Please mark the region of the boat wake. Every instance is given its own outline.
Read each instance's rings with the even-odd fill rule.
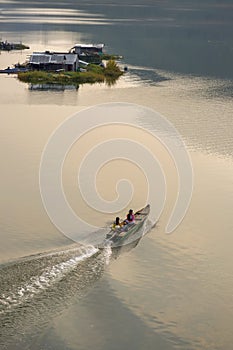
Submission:
[[[156,221],[152,221],[149,219],[145,222],[143,236],[144,236],[150,232],[157,224],[157,222]]]
[[[103,250],[103,254],[105,259],[106,265],[109,265],[111,258],[112,254],[112,250],[111,243],[110,241],[109,244],[106,245]]]
[[[68,250],[62,254],[62,252],[46,255],[54,258],[62,255],[67,257],[67,254],[72,254],[73,256],[67,260],[63,261],[51,266],[47,266],[40,275],[33,276],[27,281],[19,285],[15,284],[12,286],[10,290],[4,291],[0,294],[0,314],[4,313],[13,307],[19,306],[27,301],[32,298],[37,294],[44,290],[48,289],[55,283],[59,282],[63,277],[77,266],[81,262],[95,254],[99,250],[95,248],[90,246],[88,247],[81,247],[74,249]],[[33,260],[38,262],[44,258],[39,256],[37,260],[35,256]],[[25,268],[25,261],[23,265]],[[79,253],[81,255],[75,255]],[[27,263],[30,265],[30,262]],[[14,266],[11,267],[14,269]],[[20,264],[16,266],[20,266]]]
[[[127,252],[136,247],[138,243],[144,234],[149,231],[149,227],[145,226],[142,232],[139,232],[139,237],[128,244],[113,249],[110,242],[102,249],[98,249],[91,245],[81,245],[75,244],[62,250],[39,254],[1,265],[0,266],[0,346],[1,350],[14,348],[17,343],[17,349],[25,349],[24,345],[28,344],[30,336],[32,343],[35,334],[44,330],[54,317],[61,313],[71,305],[75,304],[78,300],[84,297],[87,293],[102,276],[106,267],[112,259],[117,259],[123,252]]]
[[[111,254],[110,252],[102,252],[92,246],[80,246],[75,244],[73,246],[61,251],[45,253],[41,255],[36,255],[0,266],[0,348],[3,349],[10,349],[12,344],[16,344],[21,339],[20,348],[17,344],[17,349],[25,348],[23,342],[27,340],[39,331],[45,329],[51,319],[55,317],[72,304],[84,296],[103,275],[105,267],[109,263]]]
[[[171,80],[172,78],[167,72],[151,67],[140,66],[132,65],[127,65],[129,71],[125,77],[126,80],[130,80],[135,86],[135,84],[140,86],[143,83],[144,86],[153,86],[157,84],[162,82]]]

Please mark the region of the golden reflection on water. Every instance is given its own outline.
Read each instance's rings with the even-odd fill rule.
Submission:
[[[160,141],[155,139],[152,135],[136,127],[119,125],[112,126],[100,127],[81,137],[72,148],[67,157],[64,167],[63,177],[66,194],[69,199],[68,201],[79,215],[81,214],[83,219],[94,224],[100,224],[102,219],[102,226],[106,220],[112,220],[112,215],[101,214],[92,210],[83,202],[81,195],[77,187],[78,175],[78,169],[84,158],[93,147],[103,142],[120,138],[136,142],[148,148],[161,164],[164,170],[165,174],[169,174],[166,179],[167,182],[168,196],[170,204],[166,209],[170,212],[175,201],[177,190],[177,176],[175,166],[170,158],[168,153]],[[96,181],[97,190],[102,196],[106,200],[110,201],[116,199],[116,189],[117,181],[124,178],[130,181],[134,187],[134,195],[129,204],[129,207],[133,205],[135,209],[139,209],[145,205],[148,193],[148,185],[145,173],[129,160],[112,160],[100,169]],[[119,214],[124,218],[128,208],[124,208]]]
[[[124,298],[124,303],[140,318],[156,331],[167,332],[180,336],[194,344],[193,340],[196,339],[196,348],[212,349],[214,343],[214,348],[222,348],[231,338],[231,321],[233,314],[232,292],[233,287],[232,270],[232,251],[231,247],[233,223],[231,217],[233,194],[232,186],[233,170],[232,163],[227,160],[197,152],[191,153],[195,174],[195,187],[190,208],[182,223],[172,235],[164,235],[162,228],[167,217],[163,214],[157,226],[140,244],[140,249],[135,250],[132,254],[121,259],[111,266],[111,287],[119,298]],[[145,296],[145,291],[150,283],[150,287]],[[222,337],[223,333],[226,338],[224,342]]]
[[[122,101],[136,103],[152,108],[165,116],[177,129],[185,140],[193,162],[195,181],[191,205],[183,221],[173,234],[165,235],[164,230],[176,197],[177,189],[177,176],[174,165],[159,142],[135,128],[105,127],[86,135],[75,144],[68,155],[64,166],[63,183],[68,200],[74,210],[93,220],[93,224],[102,225],[113,218],[93,211],[84,203],[77,188],[77,169],[86,152],[97,142],[118,136],[131,138],[144,144],[159,156],[165,171],[168,189],[166,206],[157,225],[140,243],[137,249],[122,257],[109,266],[101,306],[104,310],[102,320],[94,307],[99,293],[98,287],[77,309],[73,307],[53,322],[52,327],[56,337],[75,349],[80,346],[80,342],[101,348],[105,346],[106,340],[111,341],[113,306],[121,302],[120,317],[126,309],[132,312],[134,326],[136,317],[153,332],[160,333],[178,348],[182,346],[180,339],[190,341],[193,349],[228,349],[232,347],[233,291],[232,265],[233,223],[232,214],[233,192],[233,143],[232,132],[233,128],[232,81],[178,75],[161,71],[157,72],[172,80],[155,83],[139,74],[146,68],[133,67],[112,87],[101,84],[81,86],[78,91],[30,91],[27,85],[18,82],[14,76],[0,76],[0,141],[1,176],[0,223],[0,262],[67,244],[68,240],[52,225],[42,205],[39,189],[39,167],[42,151],[54,129],[68,117],[85,107],[100,103]],[[21,40],[26,44],[31,43],[30,50],[17,53],[0,53],[0,69],[18,62],[23,62],[33,50],[69,50],[75,42],[90,41],[88,34],[60,31],[39,31],[35,32],[15,33],[2,32],[2,39]],[[100,169],[97,179],[97,188],[104,198],[111,200],[116,197],[115,184],[123,176],[131,180],[137,190],[130,205],[137,209],[145,202],[147,185],[144,174],[134,165],[122,160],[115,160]],[[1,21],[5,23],[25,23],[30,18],[33,24],[54,23],[100,25],[109,23],[102,15],[92,16],[87,13],[58,9],[54,10],[48,9],[45,18],[39,18],[45,9],[35,11],[30,9],[2,13]],[[153,121],[141,120],[145,124],[155,127]],[[104,298],[112,293],[113,298],[108,301]],[[182,344],[185,350],[190,349],[189,344]],[[124,323],[127,338],[128,325]],[[105,323],[110,325],[106,332]],[[17,5],[16,1],[7,1]]]
[[[220,154],[224,159],[233,148],[233,143],[230,131],[232,120],[232,105],[230,100],[212,100],[205,97],[205,89],[202,96],[195,93],[202,84],[194,79],[194,86],[191,78],[175,77],[170,81],[160,83],[156,86],[146,86],[142,89],[140,81],[136,82],[130,80],[130,73],[120,79],[116,86],[110,88],[102,84],[81,86],[78,91],[53,92],[47,91],[30,91],[26,85],[17,81],[15,77],[9,76],[0,76],[1,120],[2,124],[0,137],[2,141],[1,156],[3,170],[2,175],[3,179],[2,206],[3,223],[7,223],[7,232],[21,232],[22,237],[28,235],[33,243],[43,241],[47,234],[47,226],[51,234],[51,244],[56,241],[52,238],[57,232],[50,223],[41,205],[38,184],[38,168],[42,151],[51,133],[66,118],[87,106],[91,106],[98,103],[123,101],[141,104],[153,108],[167,117],[179,131],[186,141],[187,146],[192,150],[202,149],[215,159],[215,164],[221,161],[213,154]],[[129,136],[146,144],[155,154],[159,153],[166,173],[168,185],[168,199],[164,213],[166,217],[171,211],[177,191],[176,173],[158,144],[148,136],[144,137],[138,130],[124,129],[117,127],[117,129],[98,132],[74,146],[67,159],[64,170],[64,184],[66,192],[73,208],[89,215],[90,211],[83,203],[77,192],[76,174],[78,163],[89,146],[106,135],[113,137],[117,135]],[[100,173],[99,182],[101,194],[108,198],[113,198],[115,194],[114,181],[107,181],[113,174],[115,179],[121,175],[115,161]],[[139,207],[145,200],[145,183],[143,176],[138,169],[128,164],[126,172],[136,183],[136,187],[141,187],[135,199],[135,208]],[[226,187],[223,178],[229,171],[225,170],[213,182],[213,191],[211,196],[201,195],[197,200],[206,201],[206,207],[209,201],[219,208],[219,203],[215,197],[215,187],[221,186],[223,194]],[[5,53],[0,55],[0,66],[5,67],[9,59],[13,62],[27,55],[22,53],[10,54]],[[228,235],[232,220],[227,217],[220,221]],[[94,222],[102,225],[105,221],[105,217],[92,212]],[[205,168],[205,154],[201,162],[201,156],[195,166],[201,171]],[[31,249],[39,249],[31,242],[25,249],[25,253]],[[19,210],[22,196],[24,199],[25,211]],[[203,170],[202,178],[208,185],[209,179]],[[231,207],[230,203],[223,212],[227,214]],[[30,233],[32,225],[38,234]],[[186,94],[183,86],[191,86]],[[194,198],[196,193],[197,179],[195,179]],[[4,235],[5,243],[12,234],[8,236]],[[231,159],[227,165],[231,170]],[[228,190],[229,202],[232,198]],[[229,178],[228,183],[231,188],[232,184]],[[25,245],[18,243],[20,249]],[[202,215],[194,221],[202,219]],[[13,248],[9,256],[15,252]],[[221,122],[219,127],[219,119],[221,115]],[[151,123],[153,128],[153,121],[145,121]],[[4,242],[2,249],[5,255],[4,246]],[[218,169],[225,169],[219,165]],[[33,214],[28,215],[27,210]],[[28,227],[29,217],[31,222]],[[196,230],[201,230],[200,225]],[[217,170],[213,169],[213,175]],[[205,219],[202,223],[205,227]],[[190,210],[185,219],[189,216]],[[191,97],[189,91],[192,91]]]
[[[173,80],[159,83],[155,86],[142,86],[143,82],[131,80],[129,74],[121,78],[115,87],[110,88],[105,85],[83,86],[77,91],[54,92],[30,91],[27,86],[18,82],[13,76],[0,76],[1,127],[0,132],[1,147],[0,152],[1,165],[0,236],[0,259],[3,261],[64,245],[68,242],[50,222],[41,202],[38,178],[40,158],[44,147],[54,129],[69,116],[86,107],[98,103],[123,101],[141,104],[153,108],[168,118],[183,136],[190,151],[194,169],[195,182],[191,205],[183,221],[173,234],[165,235],[164,230],[176,197],[177,189],[177,175],[172,162],[159,142],[137,129],[121,126],[100,128],[80,139],[73,147],[68,155],[64,166],[63,183],[68,200],[74,210],[82,214],[84,218],[91,216],[94,224],[103,225],[112,218],[95,212],[86,206],[77,190],[77,169],[85,154],[96,142],[120,136],[129,137],[144,144],[159,156],[165,171],[168,188],[168,194],[165,209],[157,225],[140,243],[139,247],[131,254],[118,259],[116,264],[112,264],[109,270],[109,282],[116,298],[120,299],[134,315],[138,317],[154,331],[179,336],[196,344],[196,348],[212,349],[214,339],[214,347],[226,348],[232,339],[232,292],[233,288],[232,269],[232,232],[233,228],[232,211],[233,196],[232,129],[232,100],[223,97],[211,98],[210,92],[222,82],[205,80],[188,77],[173,76]],[[103,197],[110,200],[116,198],[115,183],[123,175],[131,180],[137,190],[131,205],[137,209],[145,202],[146,192],[146,182],[143,173],[129,162],[115,160],[101,169],[97,178],[97,187]],[[3,67],[26,56],[26,53],[8,54],[0,54],[0,65]],[[142,128],[144,123],[153,125],[153,121],[141,120]],[[55,329],[59,330],[61,320],[57,320]],[[92,334],[94,343],[96,337]],[[72,332],[70,325],[69,336]]]
[[[8,10],[2,10],[1,14],[4,15],[18,15],[16,16],[25,15],[41,15],[45,16],[49,15],[56,16],[61,16],[66,17],[77,15],[89,18],[95,16],[91,13],[84,11],[72,9],[59,8],[53,9],[55,8],[43,8],[41,7],[36,9],[34,8],[25,8],[23,9],[17,8],[17,10],[12,10],[14,9]],[[102,17],[101,13],[100,15],[99,13],[99,17]]]

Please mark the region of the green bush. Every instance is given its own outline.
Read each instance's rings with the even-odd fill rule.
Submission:
[[[113,60],[109,60],[107,63],[106,67],[104,72],[105,76],[109,77],[113,77],[117,78],[123,74],[123,73],[120,69],[116,62]]]

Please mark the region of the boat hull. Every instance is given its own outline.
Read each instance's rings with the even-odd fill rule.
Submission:
[[[6,68],[8,69],[0,70],[0,74],[17,74],[21,72],[27,72],[30,70],[26,68]]]

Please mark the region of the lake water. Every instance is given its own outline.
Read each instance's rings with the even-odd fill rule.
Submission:
[[[112,88],[103,84],[80,86],[78,90],[72,89],[58,91],[31,89],[13,76],[0,75],[0,141],[1,176],[0,221],[0,349],[65,349],[69,350],[80,349],[155,349],[162,350],[183,349],[224,350],[232,348],[233,294],[232,256],[233,232],[232,206],[233,202],[233,105],[232,101],[233,17],[231,1],[188,1],[140,1],[118,2],[103,0],[100,5],[92,1],[6,1],[0,3],[0,35],[2,40],[21,41],[30,46],[30,50],[22,52],[0,52],[0,69],[24,61],[33,50],[68,50],[76,43],[105,42],[107,52],[123,55],[122,66],[127,65],[129,70]],[[183,139],[192,161],[194,180],[192,199],[184,219],[172,234],[166,234],[165,229],[178,194],[178,181],[177,170],[169,154],[159,141],[135,128],[121,126],[103,126],[85,135],[73,145],[64,163],[63,186],[68,200],[74,211],[89,223],[101,227],[107,226],[115,215],[100,213],[86,205],[77,187],[77,170],[84,156],[96,145],[108,139],[128,137],[151,150],[161,163],[166,177],[167,195],[164,209],[155,228],[148,227],[147,234],[138,242],[115,252],[110,249],[99,251],[91,244],[80,247],[59,231],[50,220],[42,203],[39,184],[39,168],[43,149],[54,130],[70,116],[96,104],[117,102],[131,103],[151,108],[165,117],[177,130]],[[124,159],[111,161],[101,169],[96,181],[99,193],[108,201],[116,199],[116,184],[119,179],[128,178],[134,185],[133,196],[128,205],[119,211],[122,217],[129,206],[138,209],[146,203],[147,182],[143,173],[138,167]],[[143,129],[160,132],[155,119],[143,116],[136,121]],[[59,203],[54,203],[55,211],[59,209]],[[168,140],[175,135],[167,133]],[[81,228],[77,227],[78,234],[82,235]]]

